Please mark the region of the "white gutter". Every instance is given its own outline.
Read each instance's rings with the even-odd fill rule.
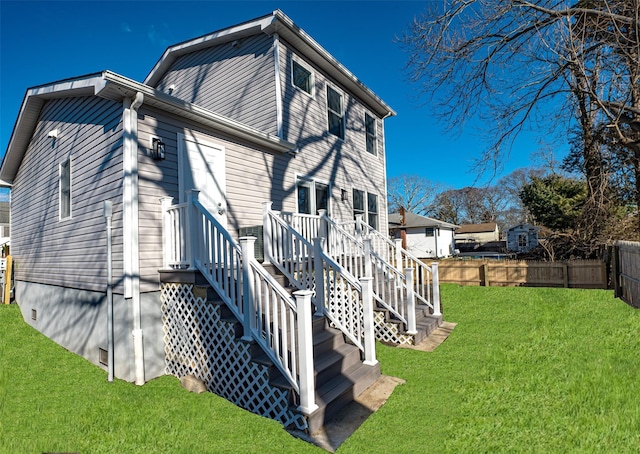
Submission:
[[[277,134],[280,139],[283,139],[283,112],[281,86],[280,59],[280,49],[279,36],[276,32],[273,36],[274,40],[274,56],[275,78],[276,109],[277,125]]]
[[[135,383],[142,386],[145,382],[144,371],[143,338],[141,324],[139,249],[138,174],[138,110],[144,100],[144,95],[138,91],[133,99],[125,98],[123,102],[123,205],[124,287],[125,299],[130,299],[132,304],[133,332],[135,375]]]

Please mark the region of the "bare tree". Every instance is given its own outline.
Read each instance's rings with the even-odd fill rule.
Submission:
[[[423,177],[418,175],[410,175],[405,174],[398,176],[389,178],[387,183],[388,185],[388,196],[389,212],[397,212],[401,206],[406,210],[418,214],[424,214],[429,211],[434,201],[438,191],[438,185]]]
[[[636,201],[640,207],[640,0],[579,0],[570,2],[557,0],[451,0],[447,2],[429,2],[427,13],[415,20],[411,28],[401,39],[409,53],[408,69],[412,80],[419,83],[430,104],[451,129],[459,129],[467,119],[477,116],[487,121],[487,131],[491,133],[492,146],[479,157],[477,163],[479,170],[496,169],[514,137],[525,127],[547,134],[565,134],[576,123],[582,132],[584,170],[593,202],[598,207],[607,179],[602,170],[601,146],[608,136],[629,151],[630,161],[636,175]]]

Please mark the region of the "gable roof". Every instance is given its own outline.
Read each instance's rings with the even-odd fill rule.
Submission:
[[[277,152],[295,151],[296,145],[270,134],[266,133],[167,94],[146,85],[109,71],[99,72],[31,88],[27,90],[0,169],[0,186],[10,186],[19,168],[38,121],[40,111],[46,100],[78,96],[97,96],[121,102],[124,98],[132,98],[141,93],[145,104],[213,128],[218,131],[240,137],[252,143]]]
[[[457,225],[438,220],[430,217],[423,216],[409,212],[405,212],[405,222],[403,226],[401,223],[401,217],[400,213],[390,213],[388,218],[389,229],[404,228],[436,227],[454,230],[458,228]]]
[[[456,234],[477,233],[482,233],[493,232],[497,229],[497,225],[494,221],[490,223],[468,224],[462,225],[456,232]]]
[[[280,10],[276,10],[269,14],[234,26],[229,27],[168,47],[143,82],[151,86],[156,86],[175,61],[182,55],[242,38],[263,33],[270,35],[277,34],[296,48],[306,57],[341,84],[353,93],[381,117],[395,116],[395,112],[346,68]]]

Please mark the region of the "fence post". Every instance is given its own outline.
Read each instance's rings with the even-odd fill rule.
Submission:
[[[263,265],[271,264],[273,260],[272,249],[272,227],[270,217],[270,212],[272,208],[272,200],[267,202],[262,202],[263,208],[263,252],[264,256]]]
[[[244,317],[243,324],[243,340],[251,340],[252,336],[251,332],[256,328],[256,316],[255,283],[252,277],[250,262],[254,255],[254,250],[256,238],[250,236],[239,238],[242,251],[242,274],[243,296],[243,313]]]
[[[362,290],[363,314],[364,353],[364,364],[371,365],[377,364],[375,345],[375,327],[373,307],[373,291],[372,287],[373,279],[372,277],[363,277],[359,279]]]
[[[432,278],[433,284],[432,282],[433,292],[433,311],[434,311],[433,315],[438,316],[442,315],[441,308],[439,281],[438,262],[432,262],[431,268],[432,272]]]
[[[173,197],[163,197],[159,200],[161,201],[162,217],[162,227],[163,249],[163,268],[169,268],[169,263],[172,259],[170,251],[174,250],[174,245],[172,240],[174,236],[170,220],[170,216],[168,212],[169,209],[173,203]]]
[[[416,308],[415,304],[414,283],[414,274],[413,276],[414,268],[405,268],[404,271],[406,280],[407,298],[407,334],[417,334],[416,319]]]
[[[298,325],[297,334],[297,338],[299,349],[299,374],[300,404],[297,409],[308,416],[319,407],[315,404],[315,385],[314,370],[313,349],[312,326],[311,299],[312,290],[299,290],[293,293],[296,301]]]
[[[314,271],[314,276],[316,296],[315,307],[316,305],[316,315],[321,316],[325,313],[325,280],[323,262],[322,258],[325,239],[319,237],[313,239],[313,249]]]
[[[562,263],[561,266],[562,266],[563,278],[563,284],[564,288],[569,288],[569,268],[567,263]]]
[[[623,295],[622,294],[619,277],[620,269],[620,249],[617,243],[613,245],[612,275],[612,281],[614,288],[614,297],[619,298]]]
[[[489,286],[488,269],[488,265],[486,262],[482,264],[482,274],[483,272],[482,281],[482,285],[486,287]]]

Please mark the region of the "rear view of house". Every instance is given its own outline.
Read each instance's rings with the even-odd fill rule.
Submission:
[[[15,262],[16,299],[26,321],[63,346],[106,368],[111,352],[115,376],[141,384],[164,373],[201,376],[210,389],[244,407],[302,429],[316,430],[347,396],[355,396],[379,377],[373,337],[415,343],[421,319],[441,320],[436,273],[398,251],[391,253],[387,238],[384,120],[394,111],[280,11],[169,47],[142,84],[107,70],[28,89],[0,171],[1,183],[12,188],[12,252]],[[104,202],[113,203],[113,347],[107,343],[107,259]],[[392,276],[396,288],[375,287]],[[386,325],[402,328],[389,334]],[[399,318],[400,323],[387,323],[389,317]]]

